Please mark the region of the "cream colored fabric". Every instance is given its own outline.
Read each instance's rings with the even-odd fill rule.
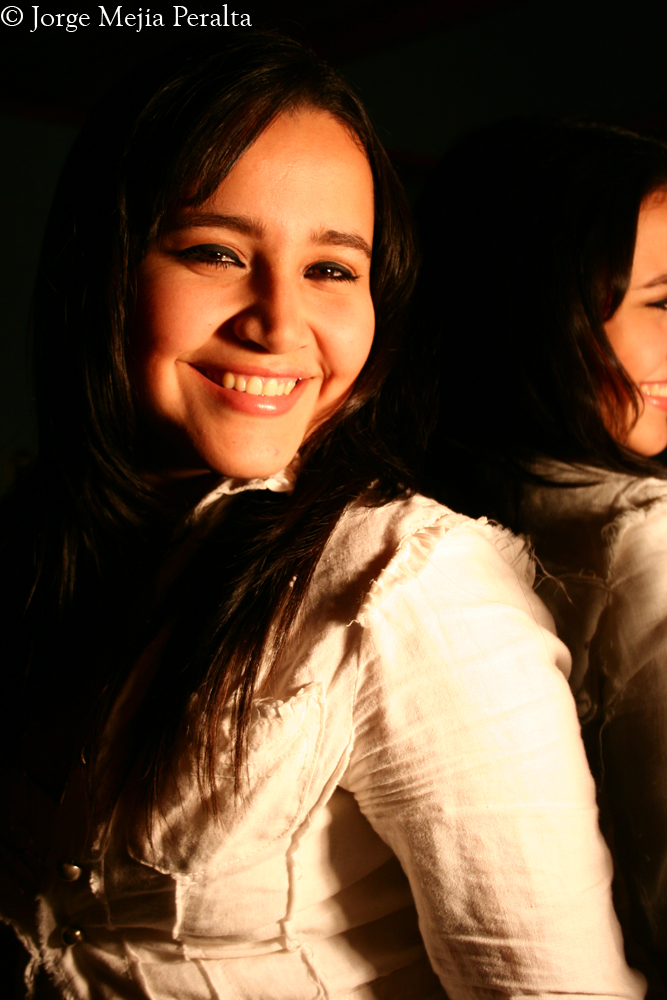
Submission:
[[[609,893],[610,861],[598,830],[593,787],[567,682],[569,655],[550,630],[551,619],[531,589],[533,567],[521,541],[484,521],[472,522],[420,497],[375,509],[354,509],[343,518],[325,551],[284,668],[255,710],[243,796],[234,802],[225,743],[220,746],[219,774],[222,820],[217,826],[201,803],[187,752],[151,844],[141,824],[119,809],[107,844],[79,845],[72,830],[78,792],[73,785],[56,827],[53,865],[61,857],[79,858],[83,877],[70,884],[54,877],[42,892],[36,933],[38,952],[67,997],[169,1000],[425,1000],[446,995],[452,1000],[561,995],[640,998],[644,982],[626,967]],[[66,948],[60,939],[63,925],[81,928],[83,942]]]

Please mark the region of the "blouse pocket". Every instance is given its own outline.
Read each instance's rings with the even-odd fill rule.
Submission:
[[[161,812],[156,812],[150,834],[142,821],[132,824],[128,838],[128,852],[136,860],[166,874],[180,873],[194,876],[214,867],[217,871],[247,860],[290,833],[300,820],[320,742],[324,722],[325,702],[321,682],[311,682],[287,700],[258,700],[253,709],[240,789],[235,793],[230,748],[230,719],[225,715],[217,771],[217,816],[209,796],[202,797],[192,756],[184,754],[184,763],[170,786]]]

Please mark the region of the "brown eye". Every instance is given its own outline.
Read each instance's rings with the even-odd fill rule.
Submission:
[[[353,274],[350,270],[334,262],[328,261],[323,261],[312,265],[306,270],[306,276],[329,281],[346,282],[356,281],[359,277]]]
[[[192,246],[178,252],[177,256],[181,259],[198,261],[215,266],[227,267],[232,266],[244,267],[244,265],[236,253],[229,248],[221,245],[213,244],[202,244]]]

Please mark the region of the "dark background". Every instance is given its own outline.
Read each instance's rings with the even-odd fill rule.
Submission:
[[[253,27],[220,29],[235,32],[277,26],[311,42],[317,50],[339,66],[363,97],[412,194],[432,163],[463,130],[510,115],[542,112],[605,120],[661,132],[667,123],[667,5],[641,0],[418,0],[412,4],[371,0],[279,3],[240,0],[227,9],[249,14]],[[78,8],[92,16],[90,26],[70,33],[63,27],[41,27],[31,34],[33,6],[19,3],[25,19],[15,27],[0,25],[0,170],[2,205],[0,222],[0,489],[11,479],[15,466],[35,447],[26,349],[31,288],[46,214],[60,168],[78,128],[96,99],[124,72],[153,53],[217,29],[197,27],[172,28],[173,6],[152,5],[151,14],[161,13],[168,27],[100,27],[97,5]],[[221,3],[186,4],[190,12],[223,13]],[[40,15],[77,8],[40,4]],[[141,4],[125,4],[122,13],[138,13]],[[105,4],[111,14],[118,4]]]
[[[277,26],[311,42],[318,51],[339,66],[363,97],[412,195],[434,161],[462,131],[506,116],[539,112],[602,120],[667,134],[667,3],[653,0],[417,0],[403,3],[372,0],[314,0],[268,4],[259,0],[239,0],[227,9],[249,14],[254,28],[225,28],[230,32]],[[22,3],[23,23],[0,27],[0,491],[36,445],[27,355],[30,298],[43,227],[58,174],[76,132],[94,102],[120,75],[154,53],[215,28],[98,27],[98,6],[79,7],[79,11],[95,15],[89,27],[70,32],[58,27],[41,27],[31,34],[33,7]],[[191,12],[222,12],[221,3],[185,4]],[[172,22],[173,6],[152,4],[151,11]],[[148,10],[150,1],[122,5],[123,14]],[[40,4],[40,14],[77,9],[76,1],[69,7]],[[0,930],[0,966],[9,940]]]

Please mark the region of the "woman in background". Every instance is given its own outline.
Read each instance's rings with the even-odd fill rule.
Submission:
[[[618,906],[633,934],[650,952],[662,978],[667,972],[667,474],[656,458],[667,446],[667,146],[621,130],[586,125],[517,121],[482,130],[465,139],[448,155],[423,199],[420,222],[425,262],[415,308],[418,331],[434,321],[444,328],[440,368],[441,413],[432,446],[433,493],[469,514],[489,514],[530,538],[544,572],[538,589],[573,655],[572,686],[600,795],[606,832],[623,875],[617,886]]]

